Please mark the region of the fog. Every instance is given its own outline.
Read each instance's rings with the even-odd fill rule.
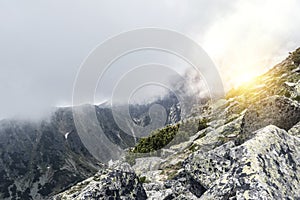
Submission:
[[[142,1],[96,1],[72,0],[60,1],[56,0],[32,1],[1,0],[0,5],[0,90],[1,94],[0,107],[0,119],[18,116],[31,117],[39,117],[56,106],[72,105],[72,91],[77,72],[82,62],[96,46],[110,37],[124,31],[145,27],[155,27],[171,29],[187,35],[204,48],[215,63],[219,70],[226,90],[240,84],[239,77],[252,77],[265,71],[278,61],[287,56],[288,52],[293,50],[300,45],[300,36],[298,32],[300,28],[300,15],[298,10],[300,3],[295,0],[238,1],[212,0],[176,1],[172,0]],[[113,83],[121,74],[117,66],[103,84],[107,85],[108,90],[96,95],[99,102],[105,99]],[[161,56],[153,56],[159,61],[170,60]],[[176,60],[169,65],[176,65],[175,68],[182,71]]]

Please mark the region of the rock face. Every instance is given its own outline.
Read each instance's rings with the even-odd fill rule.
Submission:
[[[234,142],[229,142],[225,144],[208,152],[198,151],[194,153],[187,159],[186,158],[184,166],[185,168],[185,172],[189,174],[196,181],[206,189],[210,187],[211,183],[218,179],[221,175],[227,173],[231,168],[231,163],[230,159],[228,159],[230,148],[234,147]]]
[[[288,133],[292,135],[296,136],[300,138],[300,122],[299,122],[289,130]]]
[[[220,199],[234,197],[241,199],[277,199],[300,198],[300,186],[299,182],[300,166],[300,150],[299,146],[300,142],[299,138],[290,135],[285,131],[274,126],[270,125],[254,133],[255,136],[241,145],[236,147],[230,142],[204,154],[200,154],[196,151],[191,157],[187,159],[185,167],[187,172],[200,184],[207,188],[206,192],[201,197],[201,199]]]
[[[0,186],[0,199],[43,199],[48,196],[65,189],[71,185],[92,175],[102,167],[98,163],[82,144],[75,130],[69,130],[67,125],[60,121],[55,116],[49,121],[45,121],[41,123],[33,123],[14,120],[5,120],[0,123],[0,144],[1,148],[0,161],[0,177],[1,181]],[[65,137],[66,132],[69,132],[67,139]]]
[[[135,199],[143,200],[147,198],[145,191],[139,179],[133,171],[125,169],[122,167],[118,169],[108,169],[100,170],[97,174],[90,178],[74,186],[68,190],[52,198],[57,200],[64,199],[68,199],[72,200],[79,199],[92,199],[96,200],[101,199],[124,199],[128,200]]]
[[[95,174],[98,170],[104,167],[89,151],[83,143],[81,138],[77,132],[73,117],[72,108],[58,108],[48,119],[35,122],[20,120],[4,120],[0,121],[0,199],[42,199],[60,192],[77,183]],[[135,145],[136,140],[133,136],[122,131],[114,121],[111,108],[106,105],[101,105],[97,106],[87,105],[94,109],[100,125],[104,131],[105,136],[114,144],[123,149],[130,147]],[[172,97],[168,97],[146,105],[130,105],[131,113],[135,121],[142,123],[139,125],[146,125],[149,123],[148,116],[148,109],[153,104],[158,103],[165,107],[168,115],[168,119],[166,123],[173,123],[180,120],[180,109],[177,98]],[[84,120],[89,121],[89,116],[84,115]],[[113,158],[108,157],[108,160]]]
[[[262,100],[257,102],[249,107],[245,115],[244,119],[244,123],[243,132],[246,133],[250,133],[261,128],[266,126],[270,124],[277,126],[285,130],[288,130],[300,120],[300,105],[299,103],[288,98],[276,95],[277,96],[268,97]]]

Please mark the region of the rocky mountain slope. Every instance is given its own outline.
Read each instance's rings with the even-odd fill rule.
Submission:
[[[130,149],[124,158],[112,163],[105,170],[100,170],[97,174],[86,180],[53,197],[55,199],[193,199],[300,199],[300,69],[300,49],[298,49],[285,60],[277,65],[269,71],[250,82],[230,91],[224,99],[208,102],[200,116],[193,117],[154,132],[147,138],[142,139],[134,148]]]
[[[105,168],[89,151],[83,143],[76,129],[72,112],[72,108],[58,108],[49,119],[36,122],[21,120],[4,120],[0,121],[0,199],[44,199],[57,193],[62,191],[78,182],[83,180],[93,175],[98,171]],[[96,111],[99,122],[107,138],[113,143],[124,149],[135,145],[137,139],[121,130],[114,121],[112,110],[109,106],[105,105],[94,106],[88,105]],[[134,120],[143,125],[149,123],[148,109],[153,104],[159,103],[166,108],[168,118],[165,124],[174,123],[180,120],[180,107],[177,100],[172,96],[167,97],[145,105],[132,105],[130,110]],[[83,116],[87,122],[90,116]]]
[[[41,199],[46,196],[59,192],[69,186],[90,176],[100,169],[98,162],[85,148],[76,132],[68,129],[69,123],[67,119],[63,120],[58,120],[65,117],[63,112],[58,111],[49,122],[35,123],[16,120],[5,120],[0,122],[0,146],[1,144],[0,162],[1,178],[0,187],[1,191],[0,196],[1,199]],[[65,136],[66,132],[69,135]]]

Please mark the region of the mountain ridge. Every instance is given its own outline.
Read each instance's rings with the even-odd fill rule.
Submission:
[[[44,199],[57,193],[91,176],[104,167],[104,163],[113,158],[110,157],[106,160],[99,160],[94,156],[83,142],[81,136],[77,131],[73,113],[73,107],[58,107],[50,116],[40,120],[8,119],[4,119],[0,121],[0,180],[0,199]],[[106,137],[113,143],[124,149],[134,145],[136,140],[133,136],[120,129],[114,121],[113,114],[111,108],[106,105],[81,105],[94,109],[98,120],[103,130]],[[132,117],[147,126],[148,110],[152,104],[159,103],[163,105],[167,111],[168,115],[167,123],[173,123],[180,119],[180,107],[178,107],[176,99],[167,98],[145,105],[131,105]],[[90,117],[85,115],[81,116],[88,121]],[[170,112],[173,106],[175,111]]]
[[[127,182],[127,178],[114,179],[115,174],[104,175],[98,174],[96,179],[88,179],[55,196],[54,199],[153,199],[287,199],[300,199],[300,128],[300,48],[291,53],[289,57],[265,73],[254,80],[228,92],[224,99],[209,102],[205,105],[200,117],[207,118],[207,127],[195,132],[179,144],[172,144],[145,154],[138,149],[132,152],[134,161],[129,165],[128,160],[124,158],[111,164],[108,169],[116,173],[134,173],[134,183],[127,185],[122,185],[122,181]],[[157,142],[163,138],[157,133],[157,137],[148,137],[150,142],[143,144],[146,149],[152,144]],[[137,196],[136,189],[145,191],[146,195]],[[130,190],[132,195],[122,192],[125,188]]]

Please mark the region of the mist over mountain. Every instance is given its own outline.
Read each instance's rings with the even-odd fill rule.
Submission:
[[[101,136],[107,139],[100,141],[94,141],[90,132],[85,133],[87,137],[91,138],[92,143],[82,143],[82,136],[78,134],[76,126],[73,116],[72,107],[57,108],[48,119],[36,121],[17,119],[5,119],[0,122],[1,151],[0,158],[0,164],[1,177],[0,192],[1,199],[12,199],[16,198],[27,199],[43,199],[67,188],[73,184],[95,174],[99,169],[103,168],[103,164],[112,159],[114,160],[118,159],[116,152],[106,152],[102,149],[98,149],[98,153],[96,156],[90,153],[91,147],[95,146],[100,147],[107,144],[103,143],[107,140],[111,143],[118,146],[121,152],[128,147],[133,147],[139,140],[138,133],[127,132],[134,129],[122,129],[116,123],[110,105],[104,104],[99,105],[85,105],[81,106],[85,112],[90,109],[94,109],[97,116],[97,120],[105,135]],[[180,104],[176,96],[170,94],[147,104],[121,105],[116,109],[121,109],[129,106],[130,113],[133,121],[138,126],[145,127],[151,123],[151,119],[149,115],[149,110],[153,105],[160,104],[167,114],[167,118],[163,125],[173,124],[181,120],[181,109]],[[81,118],[88,122],[90,117],[87,111]],[[143,133],[147,135],[153,130],[147,129],[148,133]],[[121,122],[127,125],[125,120]]]
[[[300,0],[231,0],[193,0],[185,1],[175,0],[141,1],[56,0],[32,1],[1,0],[0,5],[0,157],[0,200],[83,200],[87,199],[144,200],[188,200],[192,199],[209,200],[271,200],[275,199],[300,200],[300,47],[300,25]]]
[[[142,2],[134,0],[129,4],[125,2],[100,2],[92,0],[88,5],[80,0],[76,1],[68,0],[61,2],[56,0],[43,2],[19,2],[13,1],[0,1],[0,18],[2,26],[1,31],[0,46],[0,90],[2,95],[0,107],[0,119],[9,118],[21,115],[28,118],[34,115],[38,118],[48,111],[50,107],[72,104],[72,92],[73,86],[79,66],[93,48],[110,37],[125,31],[145,27],[159,27],[177,31],[190,37],[203,47],[219,68],[224,83],[227,90],[240,83],[233,77],[242,77],[247,79],[248,73],[252,77],[262,73],[287,56],[288,52],[296,48],[300,38],[298,33],[300,21],[298,13],[299,1],[295,0],[255,1],[247,1],[234,0],[229,2],[224,0],[193,0],[189,2],[164,0],[160,2]],[[115,68],[107,80],[116,80],[124,64]],[[179,67],[177,62],[173,63],[169,66]],[[104,86],[110,87],[111,82],[105,82]],[[146,56],[136,56],[142,61]],[[159,59],[151,59],[156,62],[161,63]],[[72,15],[67,12],[71,7]]]
[[[110,198],[123,199],[242,199],[300,199],[299,186],[300,162],[300,140],[299,136],[300,110],[300,49],[296,49],[284,60],[265,73],[246,83],[237,88],[231,89],[224,98],[206,102],[198,114],[185,118],[174,124],[168,125],[153,132],[147,137],[141,138],[133,148],[128,149],[127,153],[117,161],[110,162],[108,167],[100,170],[93,176],[54,196],[54,199],[106,199]]]
[[[161,197],[168,198],[186,198],[190,199],[245,195],[255,197],[263,191],[274,191],[270,194],[264,193],[264,197],[283,198],[289,196],[298,196],[297,181],[290,177],[299,175],[298,150],[298,123],[300,119],[299,90],[299,49],[285,60],[264,74],[238,88],[234,88],[227,93],[225,99],[209,99],[203,89],[201,77],[187,73],[186,83],[174,82],[174,92],[144,104],[115,105],[113,108],[108,102],[97,105],[87,105],[78,106],[82,112],[80,118],[85,127],[83,136],[76,124],[72,107],[59,108],[46,119],[38,121],[7,119],[0,121],[0,173],[1,177],[0,192],[1,199],[43,199],[47,198],[64,199],[88,198],[94,194],[96,198],[108,198],[115,195],[119,198],[140,199]],[[250,171],[263,177],[275,172],[279,178],[254,180],[262,186],[252,183],[252,172],[239,174],[238,169],[245,170],[243,166],[248,166]],[[113,186],[105,187],[109,179],[103,179],[104,173],[111,179],[128,182],[113,189]],[[95,112],[97,121],[103,131],[103,135],[92,127],[91,111]],[[184,104],[178,98],[180,91],[186,91],[192,84],[200,84],[199,89],[192,88],[187,92]],[[162,126],[156,127],[150,125],[157,119],[162,119],[162,110],[166,115]],[[223,184],[238,192],[232,193],[221,189]],[[289,182],[289,189],[276,190]],[[126,118],[123,111],[129,109],[130,119]],[[238,162],[239,158],[249,159],[249,163]],[[276,164],[276,154],[280,157],[282,164]],[[234,155],[235,149],[246,153],[239,155]],[[263,172],[253,167],[257,161]],[[267,148],[258,152],[251,152],[255,148]],[[227,177],[225,182],[220,182],[219,176]],[[242,180],[247,186],[239,186]],[[272,163],[264,167],[263,163]],[[261,140],[264,147],[259,146]],[[214,160],[224,164],[216,164]],[[271,150],[277,154],[269,153]],[[229,175],[236,172],[235,176]]]

